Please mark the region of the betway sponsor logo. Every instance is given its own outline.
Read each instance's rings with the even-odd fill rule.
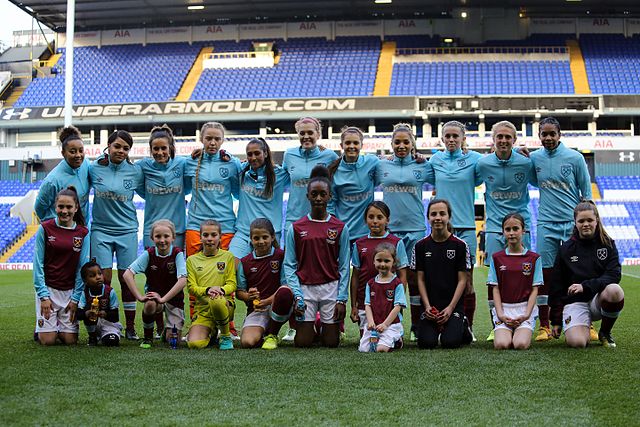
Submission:
[[[344,111],[356,109],[356,99],[330,99],[281,100],[221,101],[152,103],[79,106],[73,109],[73,117],[80,117],[147,116],[158,115],[171,115],[221,113],[244,113],[322,111]],[[64,107],[58,107],[30,108],[6,110],[1,117],[5,120],[44,119],[59,118],[64,116]]]

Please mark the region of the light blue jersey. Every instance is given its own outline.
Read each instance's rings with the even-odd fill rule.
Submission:
[[[420,164],[410,157],[400,158],[394,156],[393,160],[380,160],[376,173],[376,180],[382,186],[384,202],[389,206],[391,213],[389,228],[392,233],[406,232],[426,231],[425,212],[422,198],[423,194],[423,185],[431,173],[431,166],[428,161]]]
[[[528,206],[530,200],[527,186],[529,182],[536,183],[531,159],[516,153],[512,152],[508,160],[501,160],[493,153],[481,158],[476,165],[475,169],[476,179],[485,183],[486,225],[486,232],[493,233],[502,233],[502,220],[507,214],[515,212],[521,214],[525,220],[526,231],[531,230],[531,217]]]
[[[576,205],[583,199],[591,200],[592,196],[590,177],[584,157],[578,152],[560,143],[555,150],[550,151],[544,148],[539,149],[529,155],[534,167],[538,186],[540,190],[540,200],[538,221],[543,222],[573,222],[573,211]]]
[[[88,221],[89,215],[89,193],[90,189],[89,180],[89,168],[90,162],[86,157],[79,168],[74,169],[63,159],[45,178],[38,192],[34,207],[36,213],[42,222],[43,221],[56,217],[55,206],[55,199],[59,191],[71,185],[76,189],[84,218]]]
[[[233,198],[239,198],[239,174],[241,170],[240,160],[232,156],[229,161],[223,161],[220,157],[220,152],[213,155],[204,152],[200,162],[199,172],[198,167],[199,159],[188,158],[185,173],[191,180],[192,195],[189,207],[187,222],[187,229],[199,231],[201,222],[210,219],[217,220],[221,225],[223,233],[235,233],[236,218],[233,209]]]
[[[138,223],[135,206],[133,201],[134,191],[144,195],[144,177],[139,166],[123,161],[119,164],[113,164],[110,160],[107,166],[101,166],[97,160],[91,163],[89,170],[91,184],[94,189],[91,230],[96,230],[112,234],[118,234],[134,232],[138,232]]]
[[[271,221],[277,234],[281,232],[282,226],[282,208],[284,189],[290,182],[288,173],[281,167],[276,165],[274,168],[275,176],[275,180],[272,194],[270,198],[266,198],[264,194],[267,180],[264,166],[260,168],[255,172],[250,169],[245,172],[243,181],[241,180],[241,191],[239,195],[239,202],[236,229],[237,227],[237,233],[249,237],[250,226],[251,222],[257,218],[266,218]]]
[[[174,223],[177,234],[184,234],[186,226],[186,216],[185,195],[191,192],[191,179],[184,174],[187,161],[185,157],[177,157],[169,160],[167,164],[159,164],[152,158],[144,158],[135,163],[141,168],[144,175],[144,196],[145,200],[144,221],[144,247],[154,246],[150,235],[151,227],[154,222],[161,219],[168,219]]]
[[[360,155],[355,163],[347,163],[342,158],[333,176],[332,187],[333,212],[337,218],[344,222],[348,228],[350,237],[353,240],[367,235],[369,231],[364,217],[365,209],[374,199],[374,191],[376,179],[376,170],[380,161],[376,155]]]
[[[465,154],[459,149],[453,152],[441,151],[434,154],[430,160],[433,172],[427,181],[435,185],[437,198],[448,200],[451,205],[452,211],[451,225],[456,229],[475,229],[475,187],[482,183],[475,177],[475,166],[482,157],[479,153],[470,150]]]
[[[289,225],[306,215],[310,212],[310,204],[306,197],[307,187],[312,169],[318,165],[328,167],[331,162],[338,158],[337,154],[333,151],[328,149],[321,151],[317,146],[309,150],[305,150],[300,147],[293,147],[286,150],[283,159],[283,169],[289,173],[291,183],[289,193],[289,197],[287,205],[285,230],[288,230]]]

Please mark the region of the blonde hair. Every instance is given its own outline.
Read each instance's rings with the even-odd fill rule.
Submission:
[[[463,137],[464,135],[465,137],[466,130],[466,126],[462,123],[458,121],[454,120],[445,123],[442,128],[443,130],[448,127],[453,127],[458,128],[461,132]]]
[[[311,117],[303,117],[296,121],[294,127],[297,133],[298,132],[301,125],[306,123],[310,123],[312,124],[319,135],[322,135],[322,128],[321,123],[318,119]]]
[[[497,132],[497,129],[501,127],[505,127],[513,131],[514,140],[516,137],[517,139],[517,130],[514,124],[509,121],[504,120],[506,121],[501,121],[494,124],[491,129],[492,135],[492,139],[494,138]]]
[[[193,206],[191,209],[195,212],[197,201],[198,189],[199,173],[202,160],[205,151],[206,150],[202,149],[200,154],[196,168],[195,175],[195,184],[193,190]],[[207,122],[201,127],[200,134],[200,141],[203,142],[203,136],[204,132],[208,129],[217,129],[221,131],[224,141],[224,137],[226,129],[221,123],[217,122]]]
[[[175,240],[176,234],[175,226],[173,222],[167,219],[161,219],[156,221],[152,224],[150,231],[150,237],[153,241],[153,236],[154,232],[157,227],[164,226],[170,229],[171,233]]]

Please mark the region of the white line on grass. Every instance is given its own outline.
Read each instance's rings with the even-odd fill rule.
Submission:
[[[623,275],[638,279],[640,279],[640,276],[628,273],[623,273]]]

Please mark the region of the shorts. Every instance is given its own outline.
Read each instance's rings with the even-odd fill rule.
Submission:
[[[250,254],[253,249],[251,245],[249,236],[242,234],[238,232],[233,237],[229,245],[229,250],[236,258],[240,259],[249,254]],[[276,240],[280,243],[280,233],[276,231]]]
[[[425,237],[425,231],[413,231],[409,232],[392,232],[403,241],[409,261],[411,261],[413,250],[415,246],[418,241]]]
[[[113,256],[115,252],[117,262],[117,270],[125,270],[137,259],[138,238],[137,231],[123,233],[118,235],[96,230],[92,230],[90,234],[90,239],[91,257],[95,257],[98,264],[104,269],[113,269]]]
[[[380,345],[393,349],[395,345],[402,337],[404,333],[402,323],[398,322],[391,325],[383,332],[379,334],[378,345]],[[371,330],[365,328],[360,341],[359,350],[361,352],[370,352],[370,344]]]
[[[98,318],[97,324],[95,326],[95,331],[97,336],[100,340],[109,334],[119,335],[123,327],[119,322],[112,322],[107,320],[103,318]]]
[[[475,265],[476,258],[477,244],[476,230],[468,228],[455,229],[454,235],[466,243],[469,251],[471,266]]]
[[[200,232],[197,230],[186,230],[185,237],[185,245],[186,257],[190,256],[202,250],[202,246],[200,238]],[[222,233],[220,241],[220,249],[227,250],[231,241],[234,236],[234,233]]]
[[[270,306],[268,310],[260,311],[254,311],[247,315],[244,321],[243,328],[248,327],[259,327],[263,329],[267,328],[270,318]]]
[[[535,304],[531,314],[528,319],[515,329],[508,326],[498,319],[497,313],[495,308],[491,309],[494,326],[496,330],[501,329],[512,331],[522,328],[530,329],[531,331],[535,330],[536,321],[538,317],[538,308]],[[519,303],[503,303],[502,305],[504,314],[506,317],[515,318],[522,316],[526,313],[528,302],[526,301]]]
[[[164,315],[165,329],[169,328],[176,327],[178,331],[181,331],[184,326],[185,318],[184,309],[170,304],[168,303],[164,303]]]
[[[486,256],[484,262],[485,266],[489,266],[491,258],[493,254],[502,250],[506,248],[506,242],[504,238],[502,233],[492,232],[486,232],[485,236],[486,240],[485,247],[486,245]],[[522,242],[525,248],[531,249],[531,241],[530,232],[526,231]]]
[[[41,302],[37,295],[35,297],[36,321],[36,333],[56,332],[57,333],[73,333],[77,334],[79,330],[78,321],[70,322],[71,314],[64,312],[71,299],[74,290],[58,290],[47,286],[49,294],[49,298],[52,304],[52,309],[49,319],[45,319],[41,314]]]
[[[365,329],[367,322],[366,315],[366,311],[364,310],[360,310],[359,308],[358,312],[359,322],[359,329],[361,330]]]
[[[304,321],[313,323],[316,319],[316,313],[320,311],[320,319],[322,323],[329,324],[337,323],[334,319],[334,313],[338,291],[338,280],[318,285],[301,285],[304,301],[306,305],[306,309],[304,317]]]
[[[599,301],[599,294],[597,294],[588,302],[578,302],[566,305],[564,307],[562,315],[563,321],[563,328],[565,331],[575,326],[583,326],[590,327],[592,322],[602,319],[601,308]]]
[[[536,252],[540,255],[543,268],[550,268],[554,266],[555,260],[561,244],[570,238],[573,232],[574,226],[574,221],[567,222],[538,222],[537,227],[537,245]]]

